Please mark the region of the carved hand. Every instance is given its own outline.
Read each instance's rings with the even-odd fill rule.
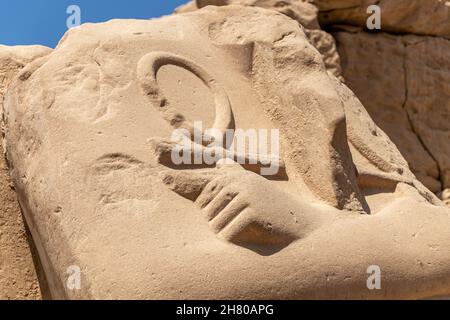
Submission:
[[[241,246],[284,246],[306,235],[320,225],[323,221],[324,214],[319,210],[303,201],[298,197],[292,195],[274,186],[272,182],[252,172],[246,171],[238,164],[234,163],[227,165],[219,164],[218,168],[203,173],[182,171],[178,172],[164,172],[163,181],[175,192],[192,200],[201,208],[212,230],[221,238]],[[193,185],[201,183],[199,195],[192,196]]]

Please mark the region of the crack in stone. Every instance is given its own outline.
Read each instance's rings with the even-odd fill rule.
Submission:
[[[418,132],[411,118],[410,112],[407,108],[408,96],[409,92],[408,87],[408,73],[406,63],[407,65],[407,50],[409,46],[406,42],[402,42],[404,47],[403,64],[404,81],[405,87],[405,95],[403,103],[402,108],[405,112],[412,131],[424,149],[435,163],[438,169],[438,173],[439,175],[436,179],[442,183],[441,179],[442,173],[440,165],[436,158],[428,147],[423,140],[421,136]]]

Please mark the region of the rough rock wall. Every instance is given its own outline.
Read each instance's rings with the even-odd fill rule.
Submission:
[[[422,35],[430,35],[450,38],[450,2],[446,0],[311,0],[317,5],[320,10],[319,20],[322,26],[341,24],[365,27],[368,15],[367,8],[371,5],[378,5],[382,13],[382,29],[387,32],[394,33],[404,33]]]
[[[29,236],[24,224],[20,208],[10,181],[9,172],[3,153],[0,156],[0,299],[41,299],[41,293],[28,240]],[[26,64],[39,57],[48,54],[50,49],[38,46],[32,47],[10,47],[0,46],[0,106],[3,102],[3,97],[11,80]]]
[[[447,62],[450,57],[450,41],[440,38],[409,36],[395,36],[384,33],[379,34],[339,32],[335,34],[337,40],[345,77],[348,84],[361,100],[378,125],[390,136],[409,163],[411,168],[422,182],[433,192],[438,193],[444,188],[450,188],[449,174],[450,170],[450,103],[449,96],[450,66]]]
[[[341,31],[334,32],[342,65],[344,78],[349,86],[361,100],[378,125],[385,130],[400,150],[419,180],[448,203],[449,192],[442,192],[450,187],[450,62],[450,10],[450,2],[446,1],[431,0],[427,1],[381,1],[382,33],[371,33],[362,31],[368,16],[365,10],[373,1],[316,1],[322,10],[320,17],[323,24],[345,24],[357,26],[356,31],[349,28],[338,26]]]

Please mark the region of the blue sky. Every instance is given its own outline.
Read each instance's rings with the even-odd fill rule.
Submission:
[[[109,20],[115,18],[129,18],[146,19],[160,16],[172,13],[175,8],[189,0],[0,0],[0,44],[9,45],[23,45],[38,44],[55,47],[59,40],[67,29],[66,22],[70,15],[66,13],[68,6],[73,5],[79,6],[81,10],[81,23],[90,22],[100,22]]]

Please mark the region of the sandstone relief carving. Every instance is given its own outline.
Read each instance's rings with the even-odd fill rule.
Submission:
[[[447,146],[449,127],[447,119],[449,110],[446,98],[447,94],[443,78],[447,74],[446,53],[448,33],[448,6],[446,2],[437,0],[417,1],[326,1],[318,0],[311,3],[299,1],[244,0],[210,1],[192,1],[176,11],[183,12],[197,10],[208,5],[222,6],[232,4],[262,7],[282,13],[297,21],[302,25],[309,40],[322,55],[327,70],[346,83],[362,102],[373,119],[398,147],[416,177],[430,190],[441,197],[448,188],[448,156]],[[372,33],[366,31],[368,16],[367,9],[376,4],[382,13],[382,34]],[[428,89],[431,85],[434,98],[429,98]],[[319,23],[332,35],[320,29]],[[333,38],[337,39],[338,51]]]
[[[26,65],[10,84],[3,103],[6,151],[15,188],[43,265],[53,298],[138,299],[260,299],[343,298],[425,298],[450,295],[450,236],[450,210],[416,178],[396,146],[375,123],[354,93],[329,69],[297,20],[262,7],[233,5],[207,7],[154,20],[116,20],[99,24],[87,24],[69,31],[53,52]],[[384,270],[382,290],[367,290],[367,267],[376,264]],[[251,129],[280,132],[265,151],[260,147],[262,136],[240,138],[241,133]],[[71,290],[66,283],[67,267],[78,265],[82,274],[80,290]],[[182,164],[174,162],[174,150],[191,152]],[[198,154],[214,155],[211,163],[193,161]],[[174,132],[183,132],[182,143],[172,140]],[[274,175],[263,169],[276,166]],[[257,141],[256,151],[251,149],[251,141]],[[243,141],[244,151],[237,147]]]
[[[140,83],[145,95],[149,97],[150,103],[157,106],[160,110],[164,112],[164,118],[173,126],[177,128],[181,127],[185,127],[193,137],[195,134],[193,124],[187,124],[183,116],[178,113],[174,110],[168,107],[168,102],[161,92],[156,79],[158,70],[165,65],[172,64],[183,68],[191,72],[202,80],[205,85],[209,88],[214,96],[215,108],[215,121],[211,129],[219,130],[224,137],[226,129],[233,129],[234,124],[234,120],[228,96],[226,93],[207,72],[193,62],[185,58],[165,52],[152,52],[145,56],[139,61],[137,73]],[[212,142],[212,137],[202,136],[202,143],[208,144]]]

